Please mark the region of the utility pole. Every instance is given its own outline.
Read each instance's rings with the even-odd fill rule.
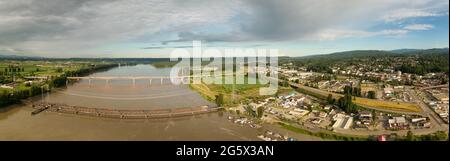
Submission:
[[[43,86],[41,86],[41,101],[43,104],[44,100],[44,93]]]

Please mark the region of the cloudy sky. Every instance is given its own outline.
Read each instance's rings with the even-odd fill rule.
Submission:
[[[278,49],[282,55],[299,56],[329,53],[339,51],[365,49],[389,50],[403,48],[432,48],[449,47],[449,0],[236,0],[232,1],[218,0],[13,0],[0,0],[0,54],[9,55],[23,55],[53,57],[167,57],[174,48],[190,48],[193,40],[201,40],[204,48],[255,48]]]

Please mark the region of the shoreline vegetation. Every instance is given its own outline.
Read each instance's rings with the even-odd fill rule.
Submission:
[[[156,68],[170,68],[174,66],[178,63],[180,62],[178,61],[163,61],[159,62],[153,62],[149,64],[153,66]]]
[[[347,141],[369,141],[374,140],[373,138],[369,137],[356,136],[339,134],[335,133],[327,132],[319,131],[321,132],[312,132],[308,130],[302,128],[296,127],[292,125],[285,123],[280,122],[278,123],[281,127],[294,132],[296,133],[309,135],[311,136],[315,136],[324,139],[328,140]]]
[[[15,85],[12,89],[2,89],[0,95],[0,108],[19,103],[23,100],[35,96],[40,95],[44,93],[51,92],[53,88],[58,88],[66,86],[67,81],[67,77],[72,76],[83,76],[91,74],[95,72],[107,70],[119,66],[115,63],[104,63],[92,62],[87,65],[86,64],[72,68],[68,68],[58,67],[55,69],[48,69],[44,72],[40,71],[45,67],[35,67],[31,70],[25,70],[31,66],[21,67],[21,71],[10,70],[14,68],[19,68],[12,65],[4,67],[4,71],[2,76],[4,77],[13,75],[14,79],[22,79],[21,81],[17,81],[13,80],[8,82]],[[47,79],[42,81],[36,82],[26,83],[25,75],[46,77]],[[56,65],[50,63],[50,65]]]

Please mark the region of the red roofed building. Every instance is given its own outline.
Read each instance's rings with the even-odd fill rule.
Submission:
[[[381,135],[379,136],[378,136],[377,140],[380,141],[386,141],[386,139],[385,135]]]

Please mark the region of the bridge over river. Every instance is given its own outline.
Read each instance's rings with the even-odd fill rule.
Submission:
[[[76,77],[67,77],[67,84],[69,80],[88,80],[90,86],[93,79],[94,80],[105,80],[106,84],[109,84],[111,80],[131,80],[133,85],[136,85],[136,80],[148,80],[149,85],[151,85],[154,79],[155,80],[159,80],[160,83],[163,84],[164,80],[174,80],[182,82],[187,82],[192,78],[213,78],[229,76],[244,76],[244,74],[226,73],[228,74],[217,75],[211,74],[213,75],[203,74],[205,75],[200,75],[180,76],[96,76]]]

